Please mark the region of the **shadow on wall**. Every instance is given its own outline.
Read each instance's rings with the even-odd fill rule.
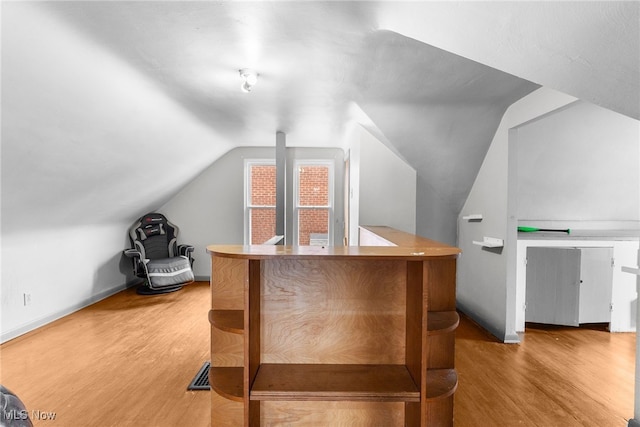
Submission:
[[[134,275],[132,260],[124,255],[124,249],[129,248],[130,244],[128,234],[124,240],[122,250],[115,254],[99,266],[94,273],[93,278],[93,294],[98,301],[101,297],[111,295],[116,291],[135,286],[141,283],[144,280]]]

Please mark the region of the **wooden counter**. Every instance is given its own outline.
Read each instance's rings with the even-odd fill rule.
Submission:
[[[459,320],[455,309],[455,263],[459,249],[419,238],[414,246],[355,247],[211,246],[207,248],[212,258],[211,362],[210,381],[212,388],[212,426],[307,425],[342,425],[401,426],[452,425],[453,395],[458,383],[454,365],[454,333]]]

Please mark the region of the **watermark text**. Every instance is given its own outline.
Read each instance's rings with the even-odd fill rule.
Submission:
[[[55,420],[57,415],[55,412],[49,411],[34,410],[30,411],[24,410],[18,410],[15,409],[11,410],[2,410],[2,420],[6,421],[21,420],[26,420],[30,418],[31,420],[44,421],[51,421]]]

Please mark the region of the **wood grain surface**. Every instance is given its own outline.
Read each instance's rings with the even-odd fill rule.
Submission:
[[[213,417],[216,426],[242,426],[243,405],[207,391],[187,391],[186,386],[209,356],[210,325],[207,318],[210,307],[209,282],[196,282],[175,293],[159,296],[139,296],[131,288],[27,334],[0,345],[0,382],[19,395],[29,410],[56,412],[56,421],[34,421],[35,426],[76,426],[79,419],[83,427],[173,427],[178,426],[209,427]],[[528,326],[521,345],[504,344],[462,315],[456,334],[456,367],[459,383],[454,398],[455,427],[498,426],[550,427],[625,426],[633,413],[635,333],[610,333],[604,329]],[[341,426],[371,426],[402,426],[404,422],[404,403],[338,402],[293,402],[287,407],[284,402],[261,402],[263,425]]]
[[[405,348],[405,290],[406,262],[400,261],[287,260],[263,260],[263,285],[261,345],[262,363],[352,363],[403,364]]]

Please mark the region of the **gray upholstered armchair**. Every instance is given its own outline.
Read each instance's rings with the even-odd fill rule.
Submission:
[[[159,213],[148,213],[137,220],[128,231],[132,247],[124,251],[125,255],[133,260],[134,275],[145,279],[144,284],[138,287],[137,292],[146,295],[172,292],[180,289],[184,285],[194,281],[194,275],[192,270],[194,246],[188,245],[177,245],[177,238],[180,230],[163,215]]]

